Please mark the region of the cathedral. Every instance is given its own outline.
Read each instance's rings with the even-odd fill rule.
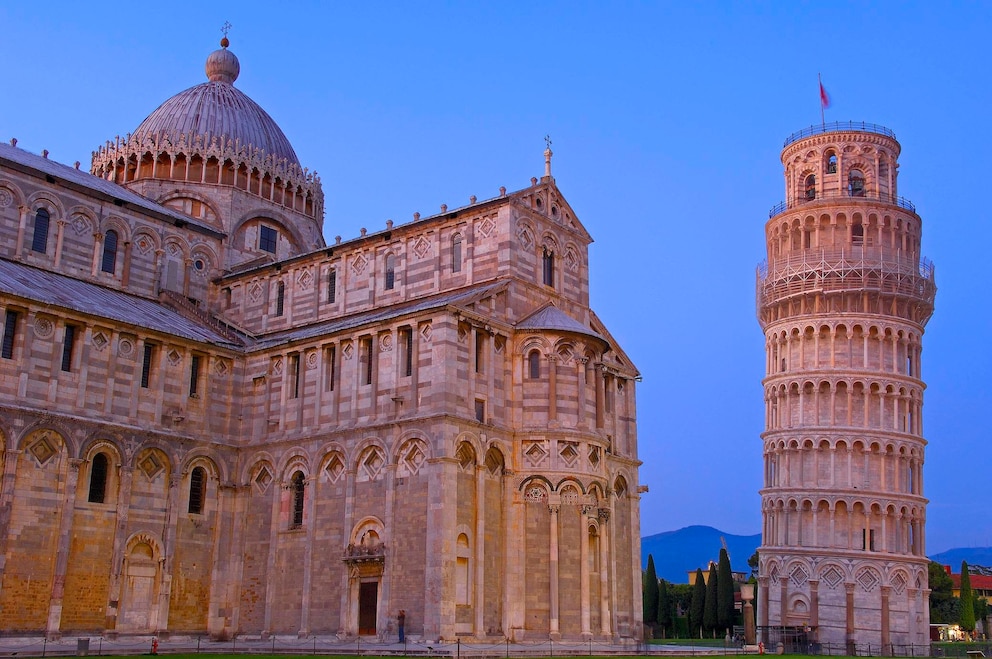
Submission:
[[[789,136],[781,152],[787,199],[771,209],[765,228],[767,259],[757,271],[758,318],[765,335],[766,350],[764,459],[763,528],[758,581],[758,616],[765,643],[797,647],[820,643],[827,653],[912,655],[929,643],[928,561],[925,548],[926,499],[922,490],[924,465],[922,338],[934,308],[936,289],[934,264],[921,255],[922,222],[913,203],[898,194],[899,141],[888,127],[858,122],[825,123]]]
[[[266,112],[235,85],[241,66],[226,40],[206,60],[207,80],[166,100],[126,136],[95,150],[88,172],[8,144],[0,145],[0,464],[0,634],[90,634],[329,635],[395,639],[399,611],[413,640],[621,640],[641,637],[639,497],[635,394],[638,371],[589,305],[589,244],[593,241],[551,176],[551,150],[545,151],[543,175],[521,189],[423,216],[327,244],[323,237],[324,201],[320,179],[300,163],[289,140]]]

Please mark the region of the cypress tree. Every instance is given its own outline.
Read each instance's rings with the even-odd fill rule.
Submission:
[[[659,584],[658,608],[657,621],[661,631],[662,638],[667,638],[666,630],[671,629],[673,621],[673,602],[668,588],[668,584],[663,578]]]
[[[700,634],[703,623],[706,594],[706,587],[705,582],[701,568],[697,568],[692,593],[689,621],[690,630],[693,635]]]
[[[721,547],[718,566],[717,595],[717,609],[719,629],[728,631],[733,624],[735,615],[734,600],[734,587],[732,571],[728,551]]]
[[[655,566],[653,560],[653,556],[649,554],[642,596],[643,623],[653,627],[658,617],[659,586]]]
[[[706,586],[704,614],[703,615],[703,625],[706,630],[713,632],[718,628],[718,578],[716,565],[711,562],[709,570],[708,579]]]
[[[970,633],[974,631],[976,624],[973,592],[970,583],[970,578],[969,569],[966,561],[962,561],[961,572],[960,597],[960,618],[959,623],[962,629]]]

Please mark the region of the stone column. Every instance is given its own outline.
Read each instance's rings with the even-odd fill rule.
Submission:
[[[550,522],[549,560],[550,584],[550,640],[557,641],[561,639],[559,628],[559,551],[558,547],[559,537],[559,504],[549,504]]]
[[[578,429],[587,429],[586,418],[586,398],[587,394],[586,389],[587,385],[586,374],[586,366],[589,359],[582,357],[576,357],[576,361],[578,382],[578,404],[576,424]]]
[[[883,656],[892,656],[890,635],[890,600],[891,586],[881,586],[881,640],[882,648],[881,652]]]
[[[61,260],[64,240],[65,228],[67,222],[63,219],[59,219],[56,223],[57,228],[54,267],[59,268],[61,264]]]
[[[600,524],[600,569],[601,617],[601,634],[603,638],[612,638],[612,629],[609,569],[610,559],[608,525],[611,511],[607,508],[599,508],[597,512]]]
[[[768,626],[769,614],[768,610],[769,606],[769,576],[758,576],[758,621],[757,640],[762,643],[765,629]]]
[[[76,493],[80,467],[83,461],[70,458],[61,505],[62,513],[59,526],[58,545],[55,558],[55,565],[50,600],[46,633],[47,638],[52,639],[58,638],[61,625],[61,616],[65,591],[65,582],[72,538],[72,526],[74,517]]]
[[[155,631],[168,629],[169,607],[171,596],[171,587],[174,569],[179,502],[179,486],[182,480],[181,474],[173,472],[169,476],[169,488],[166,505],[166,523],[163,535],[163,550],[162,581],[159,592],[158,615]]]
[[[818,639],[819,613],[818,580],[812,579],[808,581],[810,589],[810,626],[813,631],[813,636],[812,641],[816,642]]]
[[[303,552],[303,580],[301,610],[301,622],[297,637],[304,638],[310,633],[310,614],[313,585],[312,581],[313,561],[313,552],[315,529],[317,525],[316,514],[317,484],[319,480],[318,475],[312,475],[304,480],[306,506],[304,519],[305,531],[307,537]],[[302,358],[300,368],[305,368]]]
[[[558,356],[550,353],[547,357],[549,365],[548,414],[549,424],[557,425],[557,397],[556,393],[557,367]]]
[[[847,654],[853,656],[856,654],[855,649],[856,638],[855,633],[854,605],[855,591],[855,583],[845,583],[846,599],[846,628]]]
[[[581,582],[580,589],[581,633],[583,641],[592,639],[591,624],[590,597],[589,545],[588,516],[591,509],[590,505],[582,505],[580,511],[580,578]]]
[[[485,595],[485,572],[486,500],[485,493],[486,469],[484,463],[476,465],[475,471],[476,489],[476,512],[475,549],[474,555],[475,567],[474,611],[475,615],[474,624],[475,635],[480,638],[485,637],[486,633],[484,617]]]
[[[602,364],[595,364],[595,374],[594,378],[595,382],[596,406],[596,429],[603,429],[605,424],[604,400],[605,398],[605,384]]]
[[[119,483],[116,513],[116,525],[112,551],[110,584],[105,626],[107,630],[115,629],[121,595],[121,582],[124,554],[126,548],[130,498],[133,473],[128,464],[129,458],[124,463],[117,465],[119,476]]]
[[[24,205],[18,206],[19,214],[19,222],[16,243],[16,247],[14,253],[16,257],[21,258],[27,250],[24,249],[24,239],[28,214],[30,210],[30,207]]]

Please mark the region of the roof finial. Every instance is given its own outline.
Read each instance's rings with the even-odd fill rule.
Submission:
[[[221,28],[223,36],[220,44],[222,48],[228,48],[229,44],[228,34],[232,26],[229,21],[225,21]]]
[[[544,139],[546,143],[546,149],[544,153],[545,159],[545,167],[544,178],[551,179],[551,158],[553,154],[551,147],[552,141],[549,135],[545,135]]]

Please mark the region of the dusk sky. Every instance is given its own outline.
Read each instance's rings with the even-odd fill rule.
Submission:
[[[326,198],[324,237],[349,239],[396,222],[498,195],[500,185],[516,191],[543,173],[544,135],[553,139],[553,176],[595,241],[590,249],[592,306],[639,368],[638,402],[641,481],[651,489],[641,500],[642,536],[702,523],[738,534],[760,533],[763,336],[755,317],[755,266],[766,257],[763,230],[770,208],[785,197],[780,150],[788,134],[820,121],[817,73],[832,99],[825,121],[867,121],[889,127],[902,145],[898,193],[914,202],[923,222],[923,255],[935,261],[938,290],[935,313],[924,338],[926,464],[923,490],[928,499],[927,550],[932,554],[956,546],[992,546],[990,418],[992,411],[992,267],[992,224],[983,191],[992,191],[983,158],[989,150],[992,107],[988,41],[992,28],[992,2],[861,2],[419,2],[102,4],[93,2],[4,3],[0,8],[0,138],[67,164],[79,160],[87,170],[92,149],[131,131],[166,98],[205,80],[203,65],[229,20],[231,47],[242,65],[236,86],[258,102],[283,129],[304,165],[320,173]]]

